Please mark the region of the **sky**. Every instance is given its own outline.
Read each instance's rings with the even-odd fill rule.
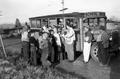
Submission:
[[[26,22],[26,21],[28,22],[30,17],[40,16],[44,15],[48,15],[53,14],[61,13],[63,12],[58,11],[62,9],[62,3],[61,5],[62,0],[0,0],[0,14],[3,16],[0,16],[0,24],[7,23],[15,23],[16,18],[17,18],[21,21],[19,22]],[[86,12],[97,11],[101,11],[106,12],[107,17],[109,18],[114,16],[118,18],[120,18],[120,0],[64,0],[65,4],[65,8],[67,8],[69,9],[65,11],[66,13],[71,12]]]

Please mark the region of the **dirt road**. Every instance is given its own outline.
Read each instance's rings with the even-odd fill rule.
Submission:
[[[61,71],[62,72],[64,72],[72,74],[78,76],[78,77],[81,76],[84,78],[82,79],[120,79],[120,62],[119,64],[120,60],[120,57],[116,58],[117,57],[112,57],[108,67],[103,67],[101,66],[93,60],[91,58],[89,62],[90,63],[85,64],[82,62],[82,58],[84,57],[80,56],[79,58],[79,62],[75,63],[69,63],[69,62],[65,60],[57,66],[57,69]]]

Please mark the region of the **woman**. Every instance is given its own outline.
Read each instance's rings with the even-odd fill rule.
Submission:
[[[90,54],[91,44],[92,38],[92,34],[89,27],[84,27],[84,47],[83,52],[84,62],[87,63],[88,63]]]

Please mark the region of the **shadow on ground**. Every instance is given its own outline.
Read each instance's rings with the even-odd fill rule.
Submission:
[[[64,69],[59,67],[55,68],[61,72],[61,73],[65,74],[69,74],[73,76],[74,77],[76,77],[80,79],[88,79],[88,78],[81,76],[83,75],[77,74],[74,72],[68,72]]]
[[[111,70],[110,75],[110,79],[120,79],[120,56],[116,56],[118,57],[112,57],[111,60],[110,66]],[[119,55],[120,55],[120,54],[119,53]]]

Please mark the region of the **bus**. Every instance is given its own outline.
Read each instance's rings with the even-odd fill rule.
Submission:
[[[75,30],[76,37],[75,46],[75,51],[80,52],[84,51],[83,50],[84,45],[83,44],[84,40],[82,39],[84,39],[83,32],[83,28],[84,26],[88,26],[92,29],[94,30],[96,28],[103,27],[101,28],[106,29],[106,19],[107,21],[106,13],[104,12],[81,12],[83,13],[78,12],[75,12],[71,13],[57,14],[49,15],[41,16],[33,17],[29,18],[31,26],[31,28],[40,28],[44,26],[44,25],[48,27],[51,26],[55,25],[58,26],[61,24],[64,26],[66,26],[67,22],[69,22],[71,27]],[[96,60],[97,59],[97,55],[92,55],[95,56],[96,56]]]

